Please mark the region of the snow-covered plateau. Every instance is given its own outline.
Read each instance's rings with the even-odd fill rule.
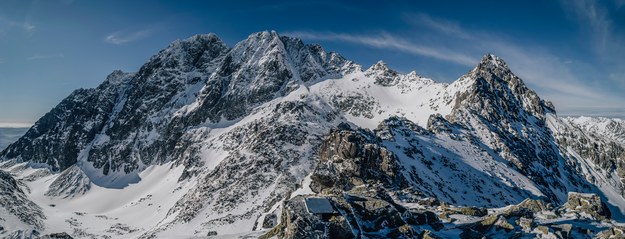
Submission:
[[[498,56],[488,54],[471,70],[450,84],[437,82],[414,73],[400,74],[381,61],[366,69],[334,52],[326,52],[321,46],[304,44],[301,40],[268,31],[255,33],[230,48],[213,33],[176,41],[149,59],[136,73],[114,71],[95,89],[77,89],[38,121],[23,136],[0,152],[0,236],[11,238],[240,238],[561,238],[623,237],[625,218],[625,121],[618,119],[558,116],[554,106],[525,85]],[[327,213],[312,213],[305,200],[312,197],[329,202],[334,209]]]

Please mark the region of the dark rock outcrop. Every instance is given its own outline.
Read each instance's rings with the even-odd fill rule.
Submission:
[[[587,215],[591,217],[591,219],[606,220],[611,219],[611,213],[606,204],[602,201],[598,195],[594,194],[588,194],[572,192],[569,192],[567,201],[562,208],[564,212],[571,213],[571,212],[579,214],[583,217]]]
[[[375,184],[380,183],[389,188],[401,188],[404,184],[404,180],[402,176],[394,154],[382,146],[376,135],[369,131],[344,129],[331,132],[326,138],[319,149],[319,154],[320,160],[311,178],[312,180],[311,188],[316,192],[348,190],[356,186],[367,184]]]
[[[26,224],[31,225],[37,230],[42,230],[44,225],[43,220],[46,218],[40,207],[28,199],[24,192],[20,187],[17,181],[10,173],[0,170],[0,212],[4,211],[10,215],[13,215]],[[2,214],[0,214],[0,219],[4,219]],[[4,220],[0,220],[1,223]]]
[[[295,238],[355,238],[350,227],[350,226],[345,218],[339,214],[327,215],[322,215],[312,214],[307,211],[304,201],[304,197],[298,196],[286,202],[283,212],[281,224],[265,238],[271,235],[271,234],[278,235],[282,238],[294,239]]]

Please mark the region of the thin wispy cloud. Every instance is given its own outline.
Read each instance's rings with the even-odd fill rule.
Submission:
[[[62,3],[69,5],[74,3],[76,1],[74,0],[61,0]]]
[[[606,15],[606,10],[599,5],[599,1],[587,0],[561,0],[561,3],[565,10],[570,12],[576,17],[580,24],[586,25],[587,29],[590,30],[592,34],[588,35],[593,37],[598,51],[603,51],[607,48],[611,38],[612,38],[610,30],[611,26],[611,23]]]
[[[412,54],[434,58],[440,60],[467,66],[473,65],[479,60],[468,55],[462,54],[440,47],[435,47],[420,45],[397,36],[386,33],[377,34],[373,36],[371,35],[357,35],[342,33],[324,32],[296,31],[294,32],[287,32],[283,35],[288,35],[308,40],[319,40],[343,42],[359,44],[380,49],[396,50]]]
[[[0,32],[5,31],[12,29],[19,29],[26,32],[30,32],[34,31],[36,27],[31,22],[27,21],[16,21],[9,19],[0,16]]]
[[[625,89],[625,72],[621,72],[617,73],[610,73],[609,75],[609,79],[612,81],[617,83],[620,87],[620,88]]]
[[[410,23],[414,25],[418,25],[427,27],[434,30],[450,35],[454,35],[459,38],[470,39],[473,37],[471,34],[467,34],[459,25],[458,23],[447,21],[440,19],[435,19],[428,15],[423,13],[419,13],[414,15],[404,15],[404,19],[405,19]]]
[[[594,85],[590,79],[584,79],[573,72],[568,63],[548,53],[539,48],[521,47],[505,42],[492,43],[498,54],[504,58],[515,73],[539,92],[545,98],[555,102],[557,107],[585,106],[586,107],[599,105],[609,107],[614,107],[621,106],[625,99],[621,96],[611,94],[606,92],[599,85]]]
[[[26,60],[32,61],[35,60],[42,60],[54,58],[63,58],[65,57],[64,54],[54,54],[48,55],[36,54],[26,58]]]
[[[619,19],[611,19],[608,13],[607,7],[613,7],[605,4],[613,4],[609,1],[575,0],[567,1],[561,0],[561,4],[564,10],[568,12],[574,16],[583,29],[583,35],[588,37],[590,41],[590,46],[595,50],[595,57],[602,60],[606,64],[613,65],[612,71],[609,75],[608,79],[615,83],[625,91],[625,71],[622,67],[625,63],[625,45],[621,43],[625,42],[625,32],[616,30],[614,21],[622,21]],[[613,1],[614,6],[618,9],[625,6],[625,0]]]
[[[467,66],[475,66],[479,60],[472,57],[490,52],[495,54],[507,61],[513,72],[523,79],[528,85],[538,91],[543,98],[553,101],[557,107],[567,108],[573,106],[598,106],[615,107],[624,106],[625,96],[612,93],[607,89],[596,83],[598,79],[587,79],[589,74],[581,75],[574,70],[579,64],[566,59],[562,59],[545,48],[525,43],[521,44],[504,35],[496,33],[471,29],[467,30],[459,23],[433,18],[426,14],[419,13],[405,16],[405,20],[409,23],[420,29],[421,34],[427,35],[429,41],[424,40],[418,36],[407,38],[387,33],[373,35],[302,31],[285,33],[285,34],[309,40],[319,40],[354,43],[382,49],[395,50]],[[423,45],[418,42],[431,42],[429,46]],[[613,74],[614,79],[625,75]],[[438,42],[430,39],[445,39]]]
[[[22,123],[4,122],[0,122],[0,128],[28,128],[34,125],[34,123]]]
[[[23,30],[29,32],[33,31],[35,28],[36,27],[32,24],[28,22],[24,22],[20,25]]]
[[[459,24],[441,20],[440,22],[424,14],[417,14],[417,17],[411,20],[419,19],[421,24],[441,34],[446,38],[456,38],[456,50],[460,52],[477,52],[486,50],[495,53],[507,61],[514,72],[525,81],[534,87],[547,99],[556,102],[556,106],[562,106],[566,107],[572,105],[585,106],[600,105],[613,107],[622,106],[625,101],[625,97],[608,93],[596,85],[592,85],[592,81],[574,73],[572,69],[572,62],[568,60],[563,60],[543,48],[525,44],[521,45],[509,40],[504,36],[493,33],[481,31],[469,31],[462,28]]]
[[[152,34],[154,30],[152,29],[146,29],[142,30],[129,32],[127,31],[121,31],[115,32],[110,34],[105,37],[104,41],[111,44],[119,45],[132,42],[143,39],[148,37]]]

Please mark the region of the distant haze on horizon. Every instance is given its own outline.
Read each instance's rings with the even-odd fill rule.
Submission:
[[[544,99],[553,102],[559,115],[581,115],[625,118],[625,43],[625,0],[594,1],[590,0],[519,2],[485,1],[399,1],[389,2],[363,1],[356,4],[345,1],[277,1],[267,3],[256,1],[236,1],[217,3],[201,1],[93,1],[71,0],[29,1],[8,0],[0,2],[0,70],[0,123],[9,126],[29,126],[76,89],[97,87],[113,69],[134,72],[153,55],[176,39],[183,39],[196,34],[215,33],[231,47],[252,33],[264,30],[275,30],[281,35],[297,37],[309,44],[318,43],[328,51],[334,51],[366,68],[381,59],[395,70],[405,73],[414,70],[419,74],[441,82],[452,82],[475,66],[485,53],[493,53],[506,61],[511,69]]]
[[[0,128],[27,128],[31,127],[34,123],[35,122],[22,122],[18,123],[4,122],[0,122]]]

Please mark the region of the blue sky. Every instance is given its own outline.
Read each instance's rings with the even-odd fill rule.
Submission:
[[[34,122],[75,89],[96,87],[113,70],[135,71],[151,56],[174,40],[202,33],[214,32],[231,46],[256,31],[275,30],[284,35],[300,37],[307,43],[320,43],[327,51],[334,51],[366,67],[382,59],[399,72],[413,71],[441,82],[451,82],[472,68],[485,53],[494,53],[507,61],[512,70],[545,99],[553,101],[561,114],[596,111],[625,117],[625,0],[516,1],[358,1],[348,2],[326,1],[224,1],[220,3],[205,1],[148,1],[42,0],[38,1],[16,0],[1,0],[0,5],[0,123],[15,122]]]

